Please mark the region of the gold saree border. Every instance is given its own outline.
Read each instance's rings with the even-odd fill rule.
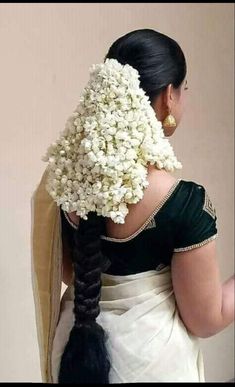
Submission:
[[[39,184],[33,193],[31,199],[31,271],[32,285],[35,308],[36,325],[40,360],[40,364],[42,379],[44,383],[52,383],[51,366],[51,358],[52,346],[56,328],[59,318],[62,281],[62,256],[61,219],[59,207],[47,192],[45,186],[48,174],[48,169],[46,168]]]

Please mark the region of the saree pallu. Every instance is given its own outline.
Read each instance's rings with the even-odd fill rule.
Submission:
[[[100,313],[96,320],[105,329],[108,338],[106,342],[111,364],[109,383],[158,382],[205,382],[203,358],[199,345],[199,339],[189,333],[179,316],[172,287],[170,266],[166,266],[159,272],[153,270],[131,275],[118,276],[102,273],[102,283],[100,303]],[[58,374],[61,357],[74,322],[73,306],[74,288],[71,284],[62,296],[60,317],[53,344],[52,357],[52,373],[53,383],[58,383]]]
[[[42,382],[47,383],[52,383],[51,370],[51,362],[50,358],[51,354],[52,344],[59,315],[62,284],[62,237],[61,233],[62,227],[59,208],[47,192],[45,186],[48,173],[47,167],[43,174],[40,182],[33,193],[31,199],[31,233],[30,237],[31,249],[31,274],[33,295],[34,299],[36,324],[40,363]]]
[[[166,266],[161,270],[152,270],[130,275],[119,276],[102,273],[102,283],[100,303],[100,313],[96,320],[105,329],[108,339],[106,343],[110,358],[111,366],[109,377],[110,383],[145,382],[204,382],[204,369],[202,353],[199,344],[199,339],[188,332],[179,315],[172,286],[170,266]],[[60,360],[74,322],[73,309],[74,290],[73,285],[69,286],[61,299],[62,277],[62,243],[60,209],[46,191],[45,186],[47,175],[46,169],[38,186],[33,194],[31,201],[32,224],[31,237],[32,279],[36,323],[42,381],[46,383],[57,383]]]

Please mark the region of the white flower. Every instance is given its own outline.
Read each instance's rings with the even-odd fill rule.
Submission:
[[[124,223],[128,211],[127,204],[136,203],[143,197],[144,191],[148,185],[147,176],[147,164],[150,163],[160,169],[171,171],[182,168],[182,164],[176,159],[172,147],[164,134],[161,122],[157,120],[156,115],[150,104],[149,98],[140,86],[139,75],[138,71],[128,64],[123,65],[114,59],[107,59],[104,63],[92,65],[89,70],[90,78],[80,97],[78,106],[67,120],[58,140],[50,145],[41,160],[49,163],[49,174],[46,189],[58,205],[67,212],[76,211],[77,215],[86,220],[89,211],[96,211],[98,215],[109,217],[116,223]]]
[[[126,158],[127,160],[131,160],[135,158],[136,158],[137,154],[136,156],[136,153],[134,149],[128,149],[126,153]]]

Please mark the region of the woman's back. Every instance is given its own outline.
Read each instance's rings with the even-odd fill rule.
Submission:
[[[217,319],[215,306],[219,297],[219,282],[216,276],[212,249],[204,250],[211,253],[203,258],[203,249],[212,243],[217,234],[215,211],[204,187],[192,181],[172,178],[169,174],[155,172],[149,175],[148,191],[139,204],[131,207],[126,224],[112,226],[112,222],[106,223],[106,235],[101,235],[102,243],[102,251],[111,263],[102,274],[102,286],[100,305],[102,312],[97,321],[106,328],[109,336],[108,347],[116,368],[110,370],[110,378],[115,381],[148,380],[163,380],[165,376],[164,353],[167,352],[169,363],[174,364],[173,360],[177,355],[182,365],[186,355],[188,362],[187,367],[172,369],[171,364],[167,381],[179,381],[185,378],[189,381],[204,381],[201,353],[195,335],[205,337],[215,329],[215,324],[210,326],[214,322],[209,317],[213,307],[212,317]],[[73,296],[73,285],[71,284],[66,295],[62,310],[67,310],[68,321],[71,312]],[[208,279],[212,279],[212,286],[207,282],[207,287],[200,280],[200,273],[203,269],[203,260],[210,263],[210,269],[204,272]],[[214,302],[202,296],[209,291],[212,298],[211,292],[215,291]],[[192,272],[193,256],[195,250],[197,250],[198,265],[194,258],[195,277]],[[61,323],[58,329],[58,335],[62,334],[66,323],[61,317]],[[140,346],[147,356],[139,355]],[[74,228],[69,225],[71,233],[76,232]],[[137,349],[130,352],[130,346]],[[68,225],[67,219],[63,217],[64,222]],[[65,214],[68,220],[71,214]],[[56,366],[54,372],[56,378],[57,372]],[[63,319],[67,319],[64,311]],[[125,361],[129,366],[125,368]],[[134,373],[130,373],[133,366]],[[208,313],[204,311],[205,305]],[[190,297],[185,297],[186,292]],[[58,348],[54,353],[58,354]]]
[[[142,226],[162,200],[165,198],[177,180],[169,173],[164,170],[159,170],[152,166],[149,166],[149,170],[148,177],[149,186],[145,189],[143,197],[138,203],[128,205],[129,212],[126,216],[124,224],[118,224],[113,222],[111,218],[105,218],[106,235],[111,238],[116,238],[121,239],[129,237],[133,234]],[[80,217],[76,215],[76,211],[68,213],[68,216],[74,224],[78,225]]]
[[[188,181],[181,179],[176,179],[166,172],[154,169],[149,171],[148,178],[149,185],[145,191],[142,199],[137,204],[129,205],[129,213],[127,214],[125,224],[116,224],[109,218],[104,218],[104,228],[101,236],[103,252],[110,262],[107,272],[111,274],[122,275],[135,273],[147,270],[151,270],[162,264],[170,265],[173,253],[198,247],[208,242],[217,236],[216,219],[214,208],[204,187],[192,181]],[[79,224],[79,218],[73,213],[64,213],[67,219],[76,229]],[[69,228],[71,234],[72,227]],[[198,220],[198,224],[194,224]],[[191,228],[194,228],[191,233]]]
[[[113,222],[110,218],[106,218],[106,235],[110,237],[119,239],[127,238],[135,233],[146,221],[151,215],[164,198],[165,198],[177,180],[177,179],[172,176],[164,170],[158,170],[154,167],[150,167],[148,177],[149,186],[145,189],[143,197],[138,203],[128,205],[129,212],[126,217],[124,224],[118,224]],[[78,220],[75,221],[78,223]]]
[[[105,235],[101,235],[103,252],[108,260],[108,264],[103,271],[113,275],[126,275],[139,273],[150,270],[160,269],[165,266],[171,266],[172,282],[176,299],[182,319],[189,330],[198,336],[205,337],[215,334],[223,327],[221,312],[222,290],[218,265],[216,258],[215,239],[218,235],[216,224],[216,213],[213,205],[205,188],[196,182],[176,179],[166,172],[155,170],[148,174],[149,185],[141,201],[137,204],[130,206],[125,225],[115,224],[109,219],[106,223],[106,230]],[[67,219],[79,225],[79,218],[70,214],[66,214]]]

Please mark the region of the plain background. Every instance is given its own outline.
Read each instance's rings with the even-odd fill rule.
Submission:
[[[224,3],[179,4],[149,3],[124,4],[118,3],[32,4],[1,4],[0,5],[0,36],[1,62],[0,73],[1,139],[0,144],[1,192],[1,231],[0,306],[1,310],[0,331],[0,381],[41,382],[31,280],[30,235],[31,218],[30,209],[30,199],[47,164],[40,160],[47,147],[64,128],[65,121],[77,105],[80,94],[89,77],[89,67],[94,63],[100,63],[114,40],[132,30],[143,28],[153,28],[170,36],[180,44],[186,56],[188,67],[188,96],[186,112],[179,126],[170,141],[178,158],[183,163],[183,169],[174,173],[177,177],[198,182],[204,185],[216,209],[219,236],[217,240],[218,260],[221,272],[221,280],[225,281],[234,271],[234,225],[233,221],[234,207],[233,195],[234,177],[234,109],[234,4]],[[206,381],[227,381],[234,377],[234,324],[210,339],[201,339],[205,365]]]

